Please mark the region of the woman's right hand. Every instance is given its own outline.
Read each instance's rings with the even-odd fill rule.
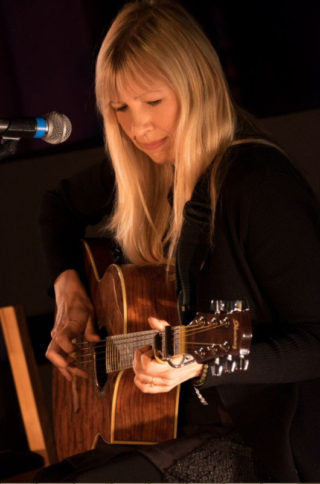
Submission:
[[[56,303],[56,314],[54,326],[51,332],[52,339],[47,349],[46,356],[60,371],[70,382],[72,379],[72,375],[87,377],[87,373],[75,365],[75,361],[72,354],[76,348],[72,340],[79,336],[83,336],[87,341],[96,342],[101,340],[94,327],[94,309],[78,274],[75,270],[70,269],[65,271],[59,275],[54,284]]]

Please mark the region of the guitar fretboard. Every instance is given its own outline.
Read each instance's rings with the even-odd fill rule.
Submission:
[[[137,349],[148,345],[154,347],[154,341],[155,337],[159,332],[155,330],[147,330],[144,331],[118,335],[114,335],[106,338],[105,342],[106,362],[106,372],[109,373],[124,370],[132,367],[132,365],[134,354]],[[177,327],[173,329],[173,342],[174,354],[180,354],[180,328]],[[165,336],[164,331],[160,332],[162,339],[165,345]]]

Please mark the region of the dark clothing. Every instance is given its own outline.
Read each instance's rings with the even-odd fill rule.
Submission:
[[[77,455],[39,471],[32,482],[83,482],[87,483],[106,482],[121,482],[125,483],[129,481],[133,483],[150,482],[162,482],[161,473],[148,459],[134,449],[117,449],[121,446],[112,446],[111,452],[109,448],[103,447],[89,451],[85,453]]]
[[[142,452],[132,446],[106,445],[84,453],[76,455],[52,466],[39,471],[35,477],[34,482],[165,482],[258,482],[253,469],[252,450],[239,441],[236,435],[206,438],[204,442],[199,437],[195,448],[195,441],[183,446],[183,451],[179,450],[182,457],[169,466],[169,460],[174,461],[173,457],[167,459],[165,471],[160,471],[159,466],[154,465],[150,459],[144,456]],[[177,441],[168,443],[171,450],[170,444],[175,445]]]
[[[208,239],[209,229],[210,207],[207,172],[199,181],[190,202],[185,207],[185,219],[177,255],[177,276],[181,290],[180,301],[200,311],[208,311],[211,299],[246,299],[249,303],[254,327],[249,370],[217,377],[210,373],[201,390],[210,405],[206,409],[206,418],[202,418],[204,409],[189,390],[191,384],[186,384],[185,399],[181,401],[181,413],[186,416],[186,432],[191,428],[206,432],[215,424],[216,412],[209,413],[217,406],[217,394],[232,418],[234,425],[253,448],[262,473],[277,482],[320,481],[320,452],[318,443],[320,435],[320,237],[319,208],[307,184],[279,150],[259,143],[238,145],[230,148],[224,157],[221,178],[221,190],[217,207],[213,242]],[[58,190],[47,193],[41,219],[44,240],[53,282],[60,272],[72,267],[82,273],[79,240],[83,235],[86,225],[96,223],[112,210],[113,190],[113,175],[108,163],[104,162],[64,182]]]

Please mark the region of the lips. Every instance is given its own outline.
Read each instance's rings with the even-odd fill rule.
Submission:
[[[140,144],[144,149],[149,150],[153,150],[157,149],[162,146],[165,142],[167,138],[165,136],[165,138],[148,143],[140,143]]]

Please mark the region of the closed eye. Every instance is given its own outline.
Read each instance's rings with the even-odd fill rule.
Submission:
[[[117,112],[124,112],[127,108],[129,106],[125,105],[121,105],[123,106],[116,107],[113,109]]]
[[[154,106],[155,106],[161,103],[162,99],[156,99],[158,100],[150,101],[148,103],[149,105]]]

